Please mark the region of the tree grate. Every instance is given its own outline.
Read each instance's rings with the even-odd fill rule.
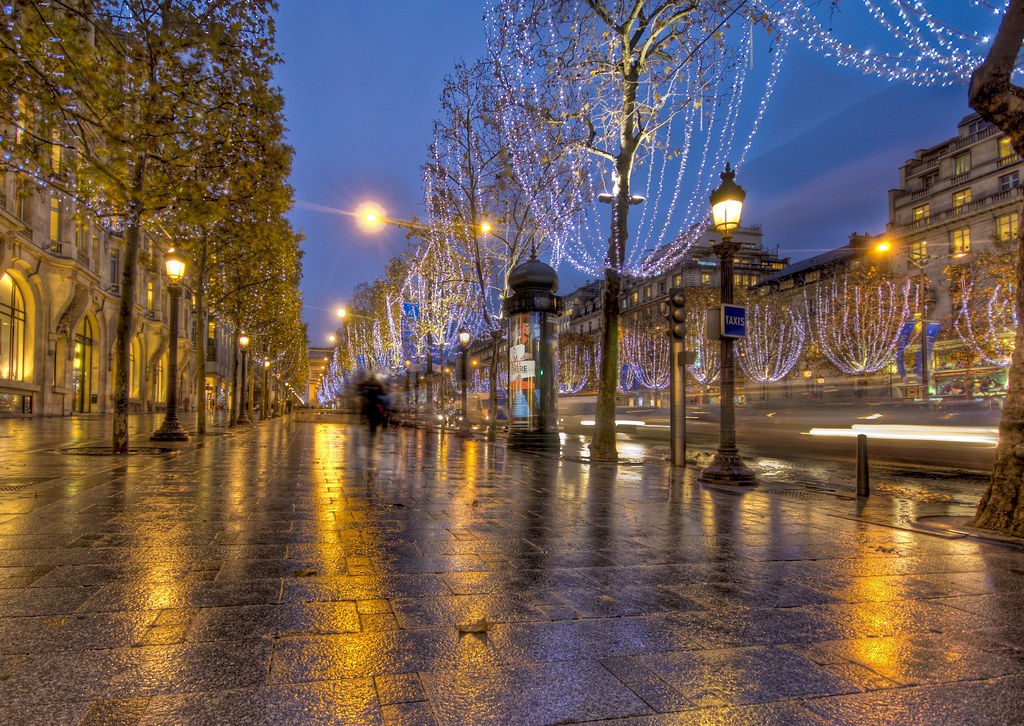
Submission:
[[[72,447],[54,450],[54,453],[73,455],[98,456],[122,456],[122,454],[115,454],[111,447]],[[176,452],[176,449],[161,447],[131,447],[127,453],[130,455],[157,455]]]
[[[4,480],[0,479],[0,492],[16,492],[44,482],[53,481],[54,477],[36,477],[34,478],[21,478]]]

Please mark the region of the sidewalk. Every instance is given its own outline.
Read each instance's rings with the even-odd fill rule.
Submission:
[[[689,470],[675,482],[663,461],[616,466],[586,464],[570,449],[560,458],[519,453],[476,439],[392,427],[371,439],[362,426],[277,419],[157,449],[145,435],[160,422],[138,418],[129,458],[58,452],[76,447],[109,445],[107,420],[0,421],[0,724],[484,723],[541,724],[569,722],[722,724],[927,723],[1009,724],[1024,721],[1024,549],[956,535],[921,518],[970,514],[962,505],[873,497],[865,502],[778,483],[742,491],[702,488]]]

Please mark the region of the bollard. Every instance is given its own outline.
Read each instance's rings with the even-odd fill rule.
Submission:
[[[857,497],[868,497],[870,492],[868,464],[867,441],[867,436],[864,434],[857,434]]]

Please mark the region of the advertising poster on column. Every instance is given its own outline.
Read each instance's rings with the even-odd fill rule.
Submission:
[[[540,336],[541,317],[539,313],[521,313],[512,316],[510,323],[511,333],[509,352],[509,377],[510,429],[519,429],[532,430],[536,424],[538,401],[536,373],[536,349]]]

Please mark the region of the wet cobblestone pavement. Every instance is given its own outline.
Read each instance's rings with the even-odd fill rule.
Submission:
[[[1017,723],[1024,721],[1024,550],[928,527],[928,516],[969,514],[963,505],[873,497],[866,502],[774,483],[741,492],[695,485],[692,470],[674,480],[661,460],[617,467],[586,463],[568,447],[562,459],[507,451],[502,444],[408,429],[390,429],[372,438],[359,426],[279,419],[125,457],[91,456],[66,450],[106,444],[103,421],[0,422],[0,724],[250,724],[254,723],[535,724],[595,721],[638,724]]]

